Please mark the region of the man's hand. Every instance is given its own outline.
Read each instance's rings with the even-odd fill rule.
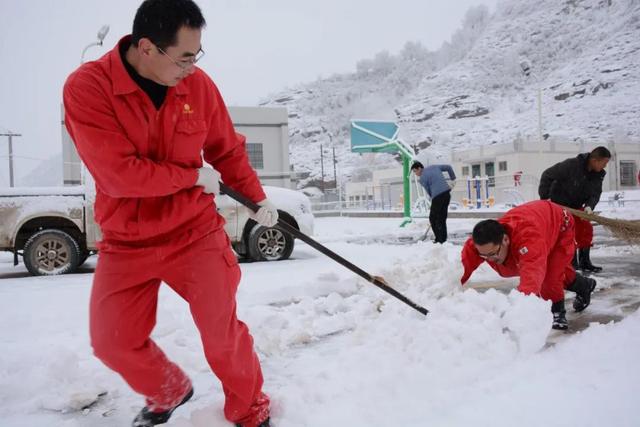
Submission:
[[[219,182],[221,178],[221,174],[216,170],[212,168],[202,167],[198,169],[198,178],[195,186],[201,186],[204,188],[203,192],[207,194],[213,194],[216,196],[218,196],[220,192]]]
[[[263,200],[257,204],[262,207],[256,212],[249,216],[259,224],[266,227],[272,227],[277,224],[278,218],[278,212],[276,207],[267,199]]]
[[[448,185],[450,190],[453,190],[455,186],[457,181],[456,180],[452,180],[447,182]]]
[[[584,208],[584,212],[591,215],[592,213],[593,215],[593,211],[591,207],[588,206]]]

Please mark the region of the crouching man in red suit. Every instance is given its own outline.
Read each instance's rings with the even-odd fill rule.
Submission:
[[[576,298],[573,305],[576,311],[582,311],[589,305],[591,295],[596,285],[595,280],[578,275],[571,264],[575,248],[575,229],[573,216],[558,205],[548,201],[533,201],[514,208],[497,220],[483,220],[474,227],[472,235],[465,244],[462,251],[462,262],[464,266],[464,274],[461,280],[462,284],[466,283],[472,273],[482,262],[486,262],[502,277],[520,276],[518,290],[526,294],[533,294],[552,302],[553,329],[567,329],[568,325],[564,303],[564,289],[576,292]]]

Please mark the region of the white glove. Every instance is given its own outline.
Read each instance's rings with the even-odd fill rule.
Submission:
[[[278,218],[278,212],[276,207],[267,199],[257,203],[261,207],[257,212],[249,214],[251,215],[249,216],[259,224],[266,227],[272,227],[277,224]]]
[[[198,178],[195,186],[201,186],[204,188],[203,192],[207,194],[213,194],[216,196],[218,196],[220,192],[219,182],[221,178],[221,174],[216,170],[212,168],[202,167],[198,169]]]
[[[452,180],[448,182],[448,187],[449,185],[450,190],[453,190],[455,186],[457,181],[456,180]]]
[[[593,211],[591,207],[588,206],[584,208],[584,212],[588,214],[593,214]]]

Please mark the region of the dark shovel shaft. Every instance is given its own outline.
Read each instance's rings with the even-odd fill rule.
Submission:
[[[300,231],[282,219],[278,219],[276,227],[277,228],[303,241],[317,250],[368,281],[398,299],[402,301],[424,315],[428,313],[427,309],[417,304],[402,294],[385,283],[384,279],[371,275],[326,247]],[[220,191],[255,212],[259,210],[260,206],[246,197],[222,183],[220,183]]]

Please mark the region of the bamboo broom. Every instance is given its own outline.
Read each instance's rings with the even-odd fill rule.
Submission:
[[[579,218],[598,223],[608,229],[615,237],[636,245],[640,245],[640,220],[630,220],[616,219],[604,217],[594,213],[590,214],[580,210],[564,207],[568,211]]]

